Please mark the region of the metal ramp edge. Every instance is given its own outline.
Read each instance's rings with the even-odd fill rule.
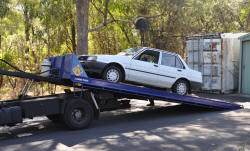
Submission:
[[[131,85],[120,83],[115,83],[99,79],[90,78],[82,77],[74,77],[74,76],[71,78],[74,83],[81,83],[83,86],[85,88],[97,90],[102,90],[123,94],[125,94],[133,97],[138,96],[148,99],[151,99],[160,100],[179,103],[183,103],[191,105],[200,106],[208,108],[212,108],[224,110],[231,110],[243,108],[240,105],[226,102],[212,100],[198,97],[189,96],[185,96],[177,94],[159,90],[148,88]]]

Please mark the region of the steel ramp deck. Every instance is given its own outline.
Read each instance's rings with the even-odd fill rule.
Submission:
[[[142,87],[131,85],[119,83],[115,83],[104,80],[89,78],[88,77],[82,66],[79,61],[76,55],[72,54],[74,55],[63,56],[66,57],[70,57],[71,59],[71,65],[72,63],[71,69],[70,78],[74,84],[78,83],[82,84],[82,87],[90,89],[94,89],[101,90],[110,91],[115,93],[124,94],[133,98],[138,98],[138,96],[148,99],[160,100],[172,102],[181,103],[209,108],[221,109],[223,110],[230,109],[230,110],[243,108],[242,107],[242,106],[236,104],[225,102],[211,100],[203,98],[189,96],[185,96],[173,93],[171,93],[164,91]],[[69,63],[65,62],[63,62],[61,66],[66,67],[64,66]]]
[[[139,96],[148,99],[160,100],[165,101],[173,102],[177,103],[181,103],[209,108],[220,109],[224,110],[228,109],[231,110],[243,108],[240,105],[226,102],[210,100],[208,99],[197,97],[178,95],[180,94],[171,93],[164,91],[153,89],[142,87],[131,85],[119,83],[115,83],[103,80],[90,78],[83,77],[79,78],[80,77],[76,77],[71,80],[75,83],[82,83],[84,88],[108,91],[121,94],[125,94],[131,97],[135,97]]]

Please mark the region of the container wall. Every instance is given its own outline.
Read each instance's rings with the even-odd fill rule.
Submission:
[[[203,90],[220,91],[221,89],[221,56],[221,39],[216,38],[216,39],[203,37],[199,37],[199,39],[193,39],[187,40],[187,62],[190,68],[198,71],[202,72],[203,78],[203,83],[202,88]]]
[[[234,38],[223,38],[223,60],[222,64],[223,74],[222,81],[223,85],[222,90],[223,93],[228,93],[232,92],[237,91],[238,87],[239,73],[239,69],[240,55],[239,57],[240,49],[240,42],[238,39]]]
[[[240,40],[238,38],[246,33],[240,33],[236,34],[230,33],[226,33],[219,36],[213,37],[204,35],[196,37],[197,35],[188,39],[187,41],[187,62],[190,68],[202,72],[203,78],[203,83],[202,90],[217,91],[224,93],[230,93],[236,91],[238,87],[239,76],[240,48]]]

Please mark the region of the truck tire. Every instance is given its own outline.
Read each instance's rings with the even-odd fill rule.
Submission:
[[[65,108],[63,118],[65,125],[69,128],[73,130],[81,129],[86,128],[90,125],[93,120],[94,116],[94,112],[93,109],[90,104],[86,101],[82,99],[78,98],[79,99],[73,99],[69,101]]]

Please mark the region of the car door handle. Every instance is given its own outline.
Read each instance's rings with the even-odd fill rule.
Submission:
[[[176,71],[183,72],[181,71],[183,70],[179,69]]]
[[[158,65],[154,65],[154,67],[158,67]]]

